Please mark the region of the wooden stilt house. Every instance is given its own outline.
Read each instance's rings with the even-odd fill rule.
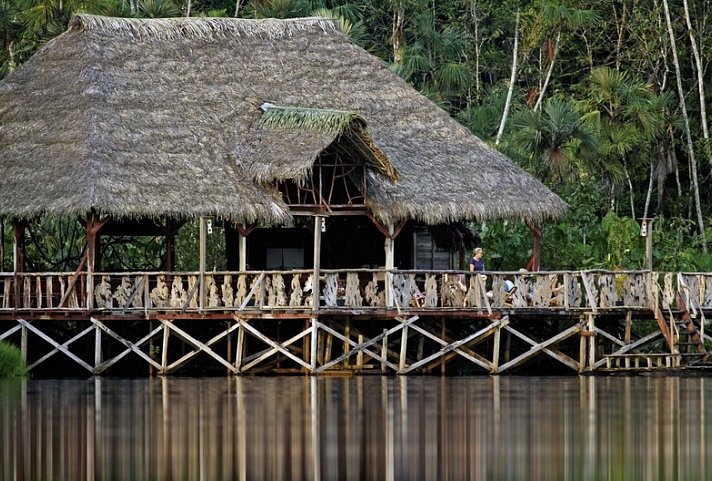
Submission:
[[[319,373],[365,353],[379,360],[381,368],[404,372],[426,365],[423,345],[418,348],[421,361],[408,362],[407,326],[399,316],[416,300],[419,307],[437,309],[471,308],[491,320],[493,315],[478,277],[473,276],[463,299],[449,298],[446,269],[460,268],[438,253],[429,228],[473,220],[518,219],[535,224],[564,215],[568,206],[544,185],[475,136],[389,70],[386,64],[356,45],[330,19],[257,20],[222,18],[130,19],[76,15],[66,32],[49,42],[15,72],[0,82],[0,218],[14,229],[14,266],[0,278],[0,317],[21,323],[1,335],[32,332],[47,337],[31,320],[69,317],[86,322],[96,333],[95,360],[71,359],[96,374],[119,362],[116,355],[107,361],[107,337],[127,347],[158,372],[169,373],[186,363],[185,354],[173,361],[168,336],[177,335],[233,372],[243,372],[269,358]],[[25,227],[43,217],[79,217],[86,228],[86,247],[76,268],[69,272],[28,272],[24,258]],[[102,235],[159,235],[165,238],[167,255],[160,270],[151,272],[109,272],[101,265]],[[174,272],[174,238],[185,222],[200,218],[199,269],[193,272]],[[227,272],[213,272],[205,264],[205,247],[209,220],[226,226]],[[353,334],[348,326],[353,320],[380,316],[399,321],[400,360],[396,362],[387,342],[388,329]],[[215,319],[222,325],[209,340],[178,326],[178,320]],[[149,332],[130,339],[109,326],[125,318],[149,320]],[[255,325],[277,319],[304,320],[296,332]],[[247,334],[271,347],[248,354]],[[63,340],[50,339],[54,350],[76,357]],[[496,372],[496,363],[468,354],[479,365]],[[500,318],[478,335],[489,335],[504,326]],[[237,341],[218,352],[216,344],[230,342],[237,330]],[[335,338],[344,344],[343,358],[336,355]],[[161,348],[147,346],[163,333]],[[437,349],[446,337],[444,319]],[[382,353],[374,353],[376,342],[382,343]],[[493,290],[502,289],[495,276]]]

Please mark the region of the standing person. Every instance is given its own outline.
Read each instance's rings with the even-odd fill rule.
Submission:
[[[474,249],[472,257],[469,262],[469,267],[470,271],[485,271],[485,264],[483,258],[483,253],[482,248],[478,247]]]

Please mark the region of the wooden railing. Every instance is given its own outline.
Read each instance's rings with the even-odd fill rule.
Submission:
[[[347,270],[322,270],[317,284],[310,270],[228,272],[143,272],[96,273],[88,284],[87,273],[0,273],[0,310],[25,309],[50,310],[65,309],[69,310],[150,311],[228,311],[246,309],[343,309],[389,307],[400,309],[564,309],[581,310],[653,308],[676,308],[676,293],[681,292],[688,308],[701,310],[712,307],[712,273],[662,273],[646,271],[610,271],[602,270],[535,272],[487,272],[474,274],[468,271],[351,269]],[[506,293],[506,280],[514,284],[514,289]],[[319,292],[318,307],[314,301],[314,290]]]

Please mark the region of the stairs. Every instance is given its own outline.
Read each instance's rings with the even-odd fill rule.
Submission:
[[[677,328],[677,335],[673,337],[674,344],[683,359],[683,363],[688,365],[698,363],[702,363],[707,361],[709,354],[706,350],[701,335],[685,302],[682,295],[678,291],[677,298],[677,306],[682,312],[680,319],[675,319],[675,324]]]

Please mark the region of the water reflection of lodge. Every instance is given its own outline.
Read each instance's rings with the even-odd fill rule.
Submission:
[[[507,297],[503,291],[504,273],[488,273],[487,279],[451,270],[463,266],[465,222],[504,219],[528,222],[536,238],[529,270],[538,270],[538,223],[566,215],[566,203],[499,152],[485,144],[392,73],[381,61],[351,43],[333,21],[322,19],[262,20],[190,18],[171,20],[110,19],[79,14],[66,31],[1,83],[0,95],[0,180],[0,222],[13,225],[14,266],[0,275],[0,337],[20,345],[33,370],[47,369],[56,374],[78,367],[94,374],[136,370],[136,364],[167,375],[184,366],[202,372],[206,365],[233,373],[293,371],[315,373],[335,371],[427,372],[439,369],[505,372],[545,355],[575,372],[640,365],[677,367],[682,364],[682,338],[690,338],[692,352],[704,351],[701,329],[711,293],[709,277],[645,272],[565,272],[513,276],[518,289]],[[38,272],[28,267],[27,234],[43,215],[53,219],[80,218],[84,232],[83,256],[71,272]],[[161,237],[165,254],[159,269],[105,267],[102,237]],[[200,218],[199,270],[176,273],[175,242],[188,220]],[[206,269],[207,232],[219,223],[225,234],[226,272]],[[98,44],[112,56],[83,56],[76,52],[95,51]],[[260,69],[243,69],[257,57]]]
[[[643,376],[531,378],[498,376],[437,379],[430,377],[326,377],[315,378],[240,377],[229,379],[163,378],[159,380],[50,380],[0,384],[0,478],[34,480],[54,479],[257,480],[314,480],[411,479],[447,481],[501,479],[551,480],[556,479],[709,479],[709,423],[701,421],[709,416],[709,378]]]

